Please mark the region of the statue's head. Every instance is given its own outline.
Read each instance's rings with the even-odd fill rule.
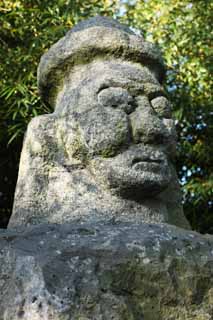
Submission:
[[[66,119],[66,129],[63,134],[65,146],[68,156],[72,159],[76,158],[87,166],[100,184],[123,197],[137,198],[142,194],[150,197],[164,190],[168,185],[171,179],[171,162],[174,156],[175,146],[175,133],[173,121],[171,117],[171,107],[162,87],[162,80],[164,73],[163,63],[159,54],[154,47],[125,27],[112,20],[101,17],[96,17],[80,24],[49,50],[47,54],[41,60],[39,71],[39,82],[41,94],[46,101],[54,106],[56,114]]]

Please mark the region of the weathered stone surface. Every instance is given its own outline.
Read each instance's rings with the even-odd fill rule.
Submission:
[[[213,239],[169,225],[145,224],[138,225],[129,223],[111,224],[84,224],[78,225],[73,223],[64,225],[41,225],[25,229],[0,231],[0,320],[7,320],[81,320],[211,320],[213,316]]]
[[[166,222],[182,227],[189,228],[182,209],[180,191],[173,163],[174,162],[176,138],[174,125],[171,115],[171,107],[162,87],[163,64],[159,55],[152,45],[146,43],[142,37],[134,35],[132,31],[112,19],[97,17],[82,23],[77,26],[51,48],[41,59],[38,79],[43,98],[51,103],[55,110],[53,114],[36,117],[29,124],[23,148],[12,216],[8,227],[45,223],[63,223],[78,219],[82,222],[103,221]]]
[[[171,115],[171,106],[162,88],[163,64],[159,55],[153,47],[126,27],[109,18],[97,17],[79,24],[49,50],[41,59],[38,78],[40,92],[44,100],[54,107],[54,113],[34,118],[28,126],[23,148],[12,217],[8,226],[16,228],[0,232],[0,320],[194,320],[213,320],[213,239],[175,226],[189,227],[182,210],[180,191],[174,166],[176,132]]]
[[[49,51],[42,56],[38,70],[38,84],[42,99],[55,107],[57,96],[64,84],[65,76],[66,72],[70,73],[75,65],[87,64],[98,58],[102,60],[112,58],[121,58],[122,60],[136,62],[149,66],[155,71],[158,78],[161,81],[164,75],[164,64],[159,50],[151,43],[145,41],[142,37],[137,35],[126,26],[121,24],[115,20],[100,16],[83,21],[78,24],[73,28],[61,39],[51,47]]]

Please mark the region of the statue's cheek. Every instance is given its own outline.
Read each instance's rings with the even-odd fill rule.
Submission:
[[[127,116],[124,111],[118,110],[108,110],[108,108],[97,108],[82,116],[81,117],[79,123],[79,131],[82,142],[85,146],[91,156],[96,155],[100,155],[105,158],[113,156],[119,153],[120,149],[128,143],[130,138],[128,121]]]

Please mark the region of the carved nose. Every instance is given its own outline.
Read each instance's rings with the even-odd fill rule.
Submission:
[[[158,116],[150,104],[148,98],[144,96],[140,96],[138,99],[137,104],[138,105],[134,112],[130,114],[130,121],[132,132],[132,138],[135,143],[139,143],[142,142],[147,143],[158,144],[163,143],[168,136],[168,131],[163,122]]]

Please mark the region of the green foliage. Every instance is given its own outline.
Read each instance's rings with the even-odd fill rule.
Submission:
[[[211,160],[211,153],[213,149],[212,106],[212,86],[213,82],[210,76],[212,70],[211,59],[213,53],[210,44],[212,40],[212,33],[211,29],[213,2],[210,0],[191,1],[185,0],[148,0],[146,1],[137,0],[124,3],[126,13],[124,17],[126,21],[136,28],[142,31],[147,39],[158,43],[164,53],[164,57],[168,68],[166,85],[171,97],[174,107],[174,115],[177,120],[177,128],[179,136],[178,155],[178,159],[177,163],[179,171],[179,176],[183,186],[185,212],[191,223],[194,228],[203,232],[213,232],[213,215],[210,211],[213,204],[213,168]]]
[[[32,117],[42,113],[52,111],[47,109],[38,96],[36,78],[37,65],[42,54],[55,42],[65,34],[67,30],[80,20],[96,14],[102,14],[113,15],[115,8],[115,1],[99,0],[78,0],[74,1],[54,0],[50,1],[36,0],[23,0],[11,1],[3,0],[0,9],[0,23],[1,31],[0,40],[1,44],[0,49],[0,53],[2,60],[0,67],[1,76],[0,83],[0,99],[2,107],[0,111],[0,117],[4,120],[4,125],[1,129],[2,134],[0,139],[4,139],[4,134],[8,134],[7,138],[9,143],[16,139],[23,136],[27,124]]]
[[[213,182],[211,161],[212,139],[211,107],[212,103],[212,81],[210,77],[211,67],[210,59],[212,55],[210,51],[212,10],[213,4],[211,0],[200,0],[194,1],[180,0],[58,0],[0,0],[0,54],[1,58],[0,69],[1,74],[0,83],[0,100],[1,104],[0,113],[0,147],[0,169],[3,174],[3,180],[0,186],[0,192],[6,192],[6,197],[0,205],[0,221],[2,221],[1,214],[5,217],[5,209],[8,217],[11,209],[11,195],[14,189],[17,173],[18,160],[24,132],[28,123],[33,116],[51,111],[40,100],[37,90],[36,77],[37,65],[42,54],[55,42],[60,38],[77,22],[90,16],[97,14],[116,16],[141,32],[147,39],[158,43],[162,49],[168,69],[166,85],[174,105],[174,114],[177,120],[177,129],[180,137],[178,147],[178,166],[179,176],[183,186],[185,211],[194,228],[200,231],[213,233],[213,215],[211,215]]]

